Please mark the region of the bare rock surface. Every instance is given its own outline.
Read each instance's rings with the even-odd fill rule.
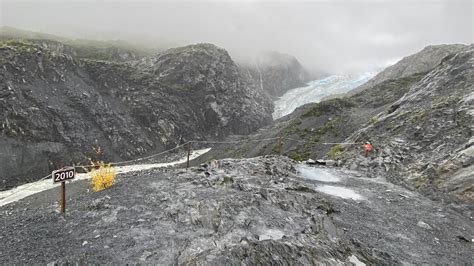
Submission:
[[[441,63],[444,58],[452,54],[454,54],[466,48],[468,46],[461,44],[443,44],[439,45],[431,45],[424,48],[420,51],[412,55],[407,56],[401,59],[400,61],[393,65],[388,67],[368,82],[349,92],[348,95],[353,95],[368,88],[372,87],[385,81],[406,77],[416,74],[426,72],[431,70]]]
[[[468,206],[454,208],[434,202],[420,194],[380,179],[367,178],[361,173],[348,170],[303,166],[285,157],[259,157],[250,159],[226,159],[207,165],[185,169],[170,169],[150,170],[119,176],[118,184],[97,194],[76,189],[68,202],[66,215],[59,214],[57,204],[53,204],[47,195],[56,195],[58,191],[52,190],[0,208],[0,238],[2,245],[0,252],[0,264],[60,263],[115,263],[240,265],[245,264],[347,264],[358,261],[368,264],[463,264],[473,261],[472,244],[462,239],[471,239],[474,234],[472,211]],[[360,195],[357,199],[344,196],[347,191]],[[329,185],[340,189],[321,190]],[[315,174],[321,179],[311,179]]]
[[[346,142],[359,142],[369,140],[376,144],[376,151],[368,159],[361,156],[359,152],[349,148],[339,156],[344,165],[366,171],[372,176],[387,176],[394,182],[402,183],[410,187],[419,189],[431,195],[436,195],[436,192],[443,192],[466,202],[474,202],[474,173],[472,169],[474,161],[473,147],[474,113],[474,45],[447,58],[421,80],[412,86],[406,94],[384,111],[378,114],[372,123],[367,123],[348,138]]]

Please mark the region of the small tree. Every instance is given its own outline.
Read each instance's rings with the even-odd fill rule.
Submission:
[[[90,173],[92,177],[91,182],[94,191],[100,191],[107,188],[111,187],[115,183],[115,179],[117,174],[116,170],[112,167],[110,163],[106,164],[102,161],[98,162],[92,164],[94,167]]]

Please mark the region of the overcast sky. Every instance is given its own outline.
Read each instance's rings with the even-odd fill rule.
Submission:
[[[473,43],[474,20],[473,13],[474,5],[472,0],[423,0],[411,1],[407,0],[387,1],[380,0],[350,1],[168,1],[97,0],[67,1],[47,1],[43,0],[25,1],[0,0],[1,4],[0,24],[4,25],[62,35],[69,37],[108,39],[144,40],[150,43],[165,43],[169,45],[180,45],[199,42],[210,42],[227,49],[234,58],[241,58],[262,50],[274,50],[294,55],[307,67],[313,69],[321,69],[331,73],[339,73],[369,70],[376,66],[383,65],[420,50],[426,45],[445,43]]]

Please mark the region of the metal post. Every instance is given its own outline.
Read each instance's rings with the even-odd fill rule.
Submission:
[[[186,168],[189,168],[190,158],[191,146],[191,142],[188,142],[187,155],[187,161]]]
[[[65,213],[66,205],[66,189],[65,182],[61,182],[61,213]]]

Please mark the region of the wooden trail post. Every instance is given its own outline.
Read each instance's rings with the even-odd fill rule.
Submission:
[[[188,142],[187,149],[187,161],[186,168],[189,168],[190,160],[191,144],[191,142]]]
[[[66,190],[65,181],[63,182],[61,182],[61,213],[65,213],[66,205]]]
[[[68,167],[70,168],[65,168],[58,170],[52,172],[53,183],[61,182],[61,206],[60,211],[61,213],[65,213],[66,207],[66,184],[65,184],[67,180],[71,180],[75,178],[75,173],[76,175],[75,168],[73,167]]]

